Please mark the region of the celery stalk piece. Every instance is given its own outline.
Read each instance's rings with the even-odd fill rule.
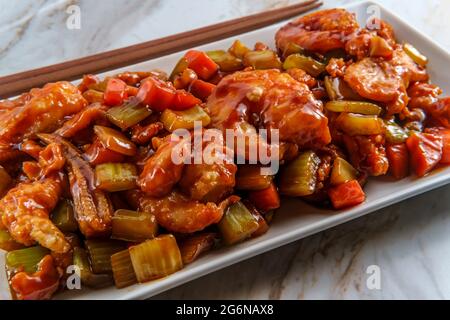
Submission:
[[[88,255],[85,249],[79,247],[75,247],[73,254],[73,263],[78,269],[80,273],[80,279],[82,284],[92,288],[100,288],[108,286],[112,284],[112,278],[110,274],[94,274],[91,269]]]
[[[59,229],[64,232],[76,232],[78,229],[78,223],[75,217],[73,207],[71,201],[67,199],[62,199],[56,207],[51,214],[51,219],[55,226]]]
[[[136,187],[137,173],[137,169],[135,165],[127,163],[106,163],[95,166],[95,170],[96,186],[100,189],[111,192],[123,191],[133,189]]]
[[[382,108],[377,105],[373,103],[361,101],[346,101],[343,100],[339,101],[331,101],[326,103],[325,106],[326,109],[333,112],[348,112],[367,115],[380,115]]]
[[[399,125],[394,121],[392,120],[390,121],[386,121],[384,122],[386,131],[385,134],[386,138],[386,142],[390,144],[396,144],[405,142],[407,140],[408,136],[407,132]]]
[[[242,190],[261,190],[266,189],[270,186],[274,176],[266,175],[261,175],[261,167],[257,165],[240,165],[238,169],[236,176],[236,188]]]
[[[286,58],[291,55],[294,54],[304,54],[305,52],[304,48],[303,48],[297,44],[292,42],[289,42],[285,48],[283,52],[283,57]]]
[[[281,69],[282,64],[279,58],[275,52],[270,50],[264,50],[260,51],[250,51],[245,54],[244,59],[244,65],[252,67],[255,69]]]
[[[139,212],[121,209],[116,211],[112,219],[112,238],[128,241],[137,242],[141,242],[155,237],[158,230],[158,225],[155,217],[153,214],[145,212]]]
[[[85,245],[88,252],[91,263],[92,269],[94,273],[109,273],[112,271],[111,262],[111,256],[116,253],[125,249],[126,249],[125,243],[121,241],[113,240],[90,239],[85,241]]]
[[[243,65],[242,60],[238,58],[230,53],[223,50],[215,50],[213,51],[207,51],[206,53],[215,63],[219,65],[221,71],[226,72],[232,72],[237,71],[243,69]]]
[[[129,250],[127,249],[114,254],[111,257],[111,262],[113,275],[115,284],[117,288],[122,288],[127,287],[136,283],[137,283],[137,279],[134,271],[130,255]]]
[[[349,86],[343,79],[339,78],[333,78],[327,75],[324,79],[324,83],[329,99],[333,101],[336,100],[343,100],[360,101],[365,99],[359,95],[349,87]]]
[[[224,215],[218,225],[220,231],[225,243],[229,245],[242,241],[248,238],[259,228],[259,224],[256,217],[252,214],[242,202],[236,202],[227,209]]]
[[[305,56],[301,54],[293,54],[288,56],[284,62],[283,67],[286,70],[293,68],[298,68],[302,69],[312,76],[317,77],[325,71],[326,65],[310,57]]]
[[[139,282],[145,282],[163,277],[182,269],[183,265],[181,254],[174,236],[169,234],[160,236],[151,240],[148,240],[138,245],[130,247],[129,250],[131,259],[136,276]]]
[[[344,159],[339,157],[337,157],[334,161],[331,173],[330,180],[331,184],[336,186],[350,181],[352,180],[356,180],[358,176],[358,171],[349,163]]]
[[[184,57],[180,59],[175,66],[169,77],[169,80],[173,82],[176,79],[174,78],[183,72],[183,71],[187,69],[189,64],[186,58],[185,59]]]
[[[0,198],[6,192],[11,184],[12,180],[10,176],[6,170],[0,165]]]
[[[138,123],[148,117],[151,113],[151,111],[141,104],[139,100],[133,97],[125,102],[121,105],[109,109],[106,114],[109,121],[117,126],[123,130],[125,130]]]
[[[194,122],[201,122],[202,126],[204,127],[208,126],[211,120],[209,116],[202,107],[197,105],[189,109],[181,111],[177,111],[168,109],[164,110],[161,116],[161,121],[163,124],[165,129],[171,132],[178,129],[194,129]]]
[[[11,251],[16,250],[23,248],[23,245],[15,241],[12,237],[7,230],[0,230],[0,249],[7,251]]]
[[[282,194],[295,197],[300,196],[307,196],[313,194],[315,190],[317,180],[316,177],[317,171],[321,161],[319,157],[312,151],[308,151],[301,154],[294,160],[281,170],[279,189]]]
[[[8,252],[6,256],[6,263],[8,268],[12,270],[22,270],[28,273],[33,273],[37,271],[37,265],[46,255],[51,254],[49,250],[43,247],[39,246],[34,246],[36,247],[31,247],[12,251]]]
[[[335,123],[337,127],[349,135],[353,136],[356,135],[374,135],[381,134],[385,132],[384,125],[382,120],[376,116],[372,115],[363,115],[352,113],[341,113],[336,120]]]
[[[232,45],[228,50],[228,52],[238,58],[243,59],[246,53],[252,50],[250,50],[250,49],[243,44],[240,40],[235,40]]]

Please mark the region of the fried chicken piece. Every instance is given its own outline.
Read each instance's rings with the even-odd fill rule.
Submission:
[[[68,138],[74,137],[77,133],[87,128],[94,123],[98,121],[105,120],[108,107],[99,103],[95,103],[90,105],[75,115],[69,120],[64,123],[62,127],[58,129],[55,133],[63,137]]]
[[[219,142],[213,141],[206,143],[203,149],[204,155],[202,163],[198,164],[189,164],[185,166],[181,179],[179,182],[180,189],[192,199],[204,202],[212,202],[216,203],[232,192],[235,185],[235,175],[238,167],[233,163],[232,151],[225,146],[223,139]],[[217,130],[220,137],[221,133]]]
[[[191,233],[200,231],[212,224],[220,222],[226,208],[233,203],[238,201],[240,197],[232,196],[223,201],[218,205],[211,202],[205,204],[198,201],[192,200],[178,191],[174,189],[170,194],[162,198],[154,198],[146,196],[142,197],[139,201],[139,210],[154,214],[159,224],[169,231],[183,233]]]
[[[34,245],[37,242],[44,247],[58,253],[64,253],[70,250],[70,246],[61,231],[53,224],[49,218],[49,214],[56,205],[61,194],[61,182],[59,178],[53,176],[40,181],[36,181],[29,183],[20,183],[14,188],[10,190],[0,201],[0,214],[2,225],[7,228],[12,237],[18,242],[28,246]]]
[[[237,72],[222,79],[208,99],[207,104],[211,118],[211,126],[221,130],[242,128],[241,123],[245,126],[250,126],[249,130],[254,130],[253,125],[268,129],[279,129],[279,141],[296,143],[302,147],[319,147],[327,144],[331,141],[327,118],[322,113],[323,107],[321,102],[316,99],[306,84],[298,82],[288,74],[281,73],[277,70],[254,70]]]
[[[87,103],[77,88],[68,82],[49,83],[41,89],[33,89],[29,92],[30,97],[24,100],[24,104],[15,106],[7,111],[0,113],[0,141],[7,143],[14,143],[19,142],[26,138],[33,137],[35,133],[50,132],[59,127],[66,117],[78,112],[84,108]]]
[[[384,145],[385,144],[384,137],[380,135],[372,136],[353,136],[343,135],[343,140],[351,162],[357,169],[366,173],[372,176],[377,176],[384,175],[388,172],[389,164]]]
[[[344,48],[348,36],[358,30],[359,26],[356,20],[355,15],[343,9],[330,9],[316,12],[298,18],[278,30],[275,37],[277,48],[283,53],[289,43],[294,43],[307,50],[320,53],[324,53],[336,49]]]

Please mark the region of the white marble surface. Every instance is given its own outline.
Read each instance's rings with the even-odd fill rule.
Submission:
[[[321,233],[243,262],[166,292],[155,298],[224,299],[385,299],[450,299],[450,185],[379,211],[358,220]],[[18,1],[0,0],[0,76],[128,45],[263,10],[296,2],[288,0],[128,0],[22,0]],[[379,2],[395,12],[450,50],[449,0],[380,0]],[[71,3],[81,7],[81,30],[70,30],[65,26],[68,15],[65,11]],[[365,272],[370,264],[379,266],[381,273],[381,290],[369,290],[365,284],[369,275]],[[326,6],[331,7],[353,1],[339,0],[326,0]]]

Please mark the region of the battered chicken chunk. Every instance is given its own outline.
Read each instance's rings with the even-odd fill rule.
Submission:
[[[331,140],[328,125],[328,119],[324,116],[322,103],[316,99],[306,84],[298,82],[288,74],[282,73],[277,70],[254,70],[237,72],[222,79],[207,101],[207,106],[210,112],[212,126],[221,130],[228,129],[236,129],[240,123],[247,123],[256,127],[271,129],[279,129],[279,141],[292,142],[302,147],[319,147],[328,144]]]
[[[27,99],[21,99],[25,104],[16,104],[14,107],[0,113],[0,141],[7,143],[12,143],[19,142],[24,138],[32,137],[35,133],[50,132],[58,128],[63,122],[65,117],[78,112],[88,104],[77,88],[69,82],[59,82],[47,84],[41,89],[32,89]]]
[[[343,9],[332,9],[320,11],[298,18],[280,29],[275,36],[277,48],[283,53],[289,43],[294,43],[307,50],[321,53],[325,53],[331,50],[344,48],[347,40],[348,36],[358,30],[359,26],[356,20],[355,15]]]

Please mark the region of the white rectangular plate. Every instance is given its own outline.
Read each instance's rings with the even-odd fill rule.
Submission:
[[[450,182],[450,168],[444,168],[437,171],[426,177],[418,179],[411,177],[398,181],[393,181],[387,177],[380,179],[371,179],[365,188],[367,196],[365,203],[345,211],[333,211],[316,208],[296,199],[283,199],[282,208],[278,210],[270,229],[265,235],[234,246],[216,250],[202,257],[182,270],[163,279],[122,289],[110,288],[98,290],[77,290],[67,291],[55,297],[61,299],[140,299],[147,298],[184,283],[243,260],[356,218],[392,204],[446,184]],[[430,59],[429,70],[432,81],[441,87],[447,95],[450,91],[450,78],[444,67],[450,65],[450,55],[438,45],[415,29],[384,8],[373,2],[369,1],[346,6],[348,10],[357,14],[359,21],[363,26],[372,12],[368,11],[369,6],[375,5],[380,8],[381,18],[392,24],[399,41],[406,41],[413,44]],[[205,45],[198,49],[207,50],[228,48],[237,37],[248,45],[253,45],[258,40],[268,44],[274,48],[274,33],[285,23],[281,23],[228,39]],[[120,70],[147,70],[158,68],[169,72],[183,53],[177,53],[171,55],[125,68]],[[118,73],[117,70],[108,73]]]

